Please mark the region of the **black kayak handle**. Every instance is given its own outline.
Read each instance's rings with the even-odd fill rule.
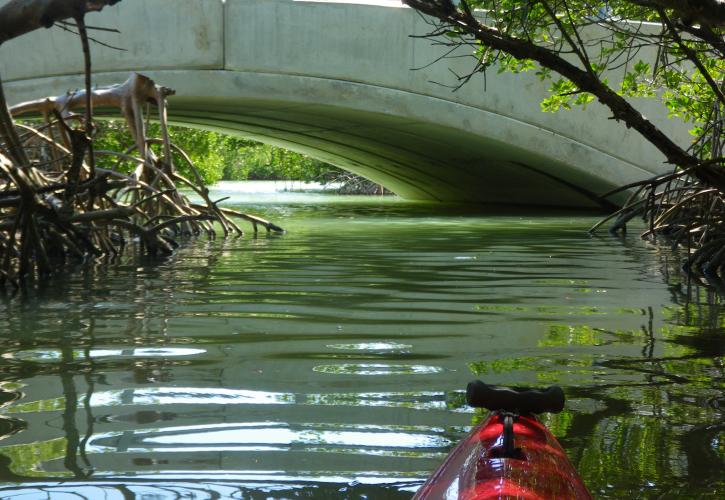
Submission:
[[[468,383],[466,394],[467,403],[473,407],[485,408],[491,411],[503,411],[521,414],[560,413],[563,409],[565,402],[564,391],[558,386],[552,386],[544,389],[516,388],[501,387],[486,384],[479,380]]]

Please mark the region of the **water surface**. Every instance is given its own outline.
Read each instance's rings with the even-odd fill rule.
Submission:
[[[239,186],[227,185],[215,193],[227,203],[268,218],[288,229],[287,234],[194,242],[163,263],[130,254],[109,265],[82,266],[23,293],[0,295],[0,434],[0,497],[120,498],[408,498],[480,416],[464,405],[463,389],[476,376],[494,384],[561,384],[570,400],[566,412],[546,419],[595,497],[721,497],[725,489],[725,386],[723,310],[704,293],[681,282],[676,259],[631,237],[623,241],[607,237],[589,238],[584,231],[598,218],[568,213],[548,214],[534,210],[471,214],[466,208],[406,203],[393,198],[339,198],[326,195],[272,194],[253,203]]]

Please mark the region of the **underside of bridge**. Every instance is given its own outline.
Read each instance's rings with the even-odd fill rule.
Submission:
[[[599,195],[623,183],[622,176],[646,177],[647,172],[623,160],[573,139],[513,118],[448,101],[394,89],[308,77],[219,71],[158,71],[147,73],[162,84],[184,90],[170,99],[169,117],[172,123],[234,134],[304,153],[368,178],[409,199],[467,203],[524,205],[588,208],[609,208],[619,200],[600,200]],[[62,76],[8,84],[9,92],[22,97],[64,93],[67,88],[79,88],[79,76]],[[127,75],[111,73],[96,76],[100,84],[123,81]]]
[[[602,207],[597,195],[607,189],[600,180],[580,178],[577,183],[565,179],[578,175],[563,165],[552,165],[551,161],[520,149],[459,130],[429,123],[415,122],[391,116],[321,105],[226,99],[197,99],[177,98],[172,101],[171,119],[175,124],[214,130],[238,135],[304,153],[370,179],[409,199],[478,203],[543,205],[567,207]],[[601,186],[588,190],[580,185]]]

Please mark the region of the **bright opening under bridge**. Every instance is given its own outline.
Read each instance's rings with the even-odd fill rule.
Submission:
[[[131,71],[141,72],[178,92],[170,101],[170,118],[174,123],[229,132],[308,154],[379,182],[406,198],[462,202],[530,204],[576,207],[597,207],[597,195],[617,186],[669,170],[662,155],[632,131],[608,119],[607,111],[595,102],[585,110],[540,113],[539,104],[547,88],[534,74],[479,74],[455,93],[444,84],[455,84],[454,73],[465,74],[473,67],[470,57],[436,61],[447,49],[410,36],[426,34],[431,28],[419,14],[392,0],[126,0],[88,18],[88,24],[118,29],[120,33],[94,32],[94,36],[123,51],[97,44],[91,45],[96,85],[122,83]],[[0,69],[10,104],[82,88],[83,61],[78,37],[58,28],[38,31],[6,43],[0,49]],[[663,129],[687,142],[684,126],[669,120],[650,103],[641,103],[640,108]]]

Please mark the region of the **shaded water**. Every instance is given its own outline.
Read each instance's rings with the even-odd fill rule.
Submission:
[[[85,267],[18,296],[0,295],[0,412],[0,473],[2,498],[64,498],[69,491],[86,498],[397,498],[408,498],[479,417],[464,405],[462,390],[476,376],[494,384],[562,384],[569,400],[566,412],[546,419],[595,497],[721,497],[725,491],[725,386],[723,309],[690,292],[667,273],[665,258],[632,237],[624,242],[584,235],[594,216],[465,214],[464,210],[403,203],[393,199],[350,199],[309,195],[291,201],[278,197],[243,209],[262,214],[289,229],[285,235],[192,244],[161,265],[130,255],[109,266]],[[228,185],[226,195],[239,202],[238,192]]]

